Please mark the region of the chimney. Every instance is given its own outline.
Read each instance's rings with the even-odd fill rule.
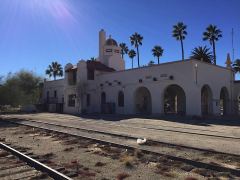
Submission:
[[[103,63],[103,50],[106,39],[106,33],[102,28],[99,32],[99,61]]]

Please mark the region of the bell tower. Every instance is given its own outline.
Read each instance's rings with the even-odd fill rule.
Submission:
[[[230,58],[230,54],[228,52],[226,62],[225,61],[226,67],[226,68],[231,69],[232,69],[232,65],[231,67],[232,62]]]
[[[104,63],[104,46],[106,39],[106,33],[102,28],[99,32],[99,61],[102,63]]]

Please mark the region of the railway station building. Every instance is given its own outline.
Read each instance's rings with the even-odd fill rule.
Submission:
[[[171,114],[204,116],[205,115],[225,115],[240,114],[239,108],[240,100],[240,81],[235,81],[235,75],[232,68],[229,54],[226,59],[226,67],[215,65],[192,59],[182,61],[175,61],[137,68],[129,69],[125,69],[125,63],[120,54],[121,50],[116,40],[111,37],[106,38],[106,32],[102,29],[99,33],[99,56],[96,61],[89,61],[81,60],[76,64],[69,63],[65,65],[65,75],[63,79],[52,81],[45,81],[43,88],[42,103],[45,104],[50,112],[60,112],[76,114],[85,113],[127,114],[132,115],[152,115]]]

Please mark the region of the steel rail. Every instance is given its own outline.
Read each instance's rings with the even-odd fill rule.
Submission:
[[[120,137],[132,139],[136,139],[140,137],[138,137],[133,135],[119,134],[121,133],[108,132],[94,129],[90,128],[86,128],[70,126],[66,126],[59,124],[39,121],[31,120],[23,120],[23,121],[36,123],[41,124],[56,126],[66,128],[72,129],[76,129],[81,131],[92,132],[107,135]],[[161,141],[153,139],[148,138],[148,141],[165,145],[175,147],[179,147],[187,149],[190,149],[203,152],[216,153],[222,154],[224,155],[228,155],[236,157],[240,157],[240,155],[236,154],[234,154],[218,151],[213,150],[209,149],[204,149],[195,147],[187,146],[179,144],[175,144]],[[25,125],[28,126],[32,126],[23,122],[19,122],[12,120],[4,120],[6,121],[17,124]]]
[[[67,133],[60,130],[58,130],[50,128],[43,127],[35,125],[27,125],[25,126],[33,127],[41,129],[55,132],[67,135],[84,138],[84,139],[93,140],[93,141],[107,145],[110,145],[127,149],[132,150],[140,150],[145,153],[148,153],[160,156],[163,156],[167,158],[168,159],[181,162],[194,166],[201,168],[203,168],[220,172],[229,172],[235,175],[240,177],[240,170],[231,168],[208,163],[204,162],[197,161],[180,157],[166,154],[158,152],[159,151],[150,150],[147,148],[143,146],[135,145],[131,145],[122,143],[118,143],[110,140],[105,140],[97,138],[84,135],[81,135],[73,133]],[[14,122],[7,120],[8,121],[12,123],[24,125],[18,122]],[[66,126],[66,128],[70,128],[68,127]]]
[[[54,179],[61,180],[72,180],[72,179],[61,173],[49,167],[44,164],[39,162],[32,158],[24,154],[9,146],[5,144],[0,142],[0,148],[8,152],[9,152],[20,159],[25,162],[32,167],[33,167],[42,172],[46,172],[48,175]]]

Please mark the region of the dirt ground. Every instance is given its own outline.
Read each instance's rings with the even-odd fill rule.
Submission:
[[[131,151],[121,148],[101,144],[88,140],[51,132],[34,128],[12,124],[7,124],[0,121],[0,133],[1,141],[8,142],[15,146],[25,148],[29,154],[31,151],[36,158],[45,158],[47,164],[51,167],[65,167],[66,171],[76,173],[79,175],[73,179],[98,179],[102,180],[111,179],[142,179],[146,180],[165,179],[184,179],[188,180],[201,179],[232,179],[237,178],[228,173],[216,172],[191,166],[184,163],[169,160],[163,156],[161,157],[149,154],[145,154],[139,151]]]

